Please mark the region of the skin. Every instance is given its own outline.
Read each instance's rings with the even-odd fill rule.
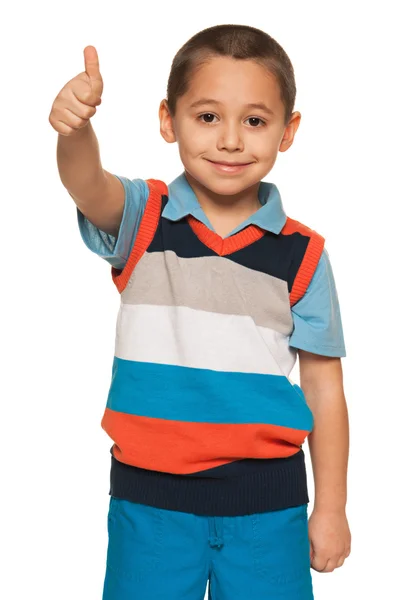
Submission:
[[[259,208],[258,191],[260,182],[274,166],[278,153],[287,151],[293,143],[301,118],[300,112],[293,112],[288,123],[284,123],[284,106],[280,98],[279,87],[274,77],[266,68],[251,60],[239,60],[219,56],[211,58],[194,73],[187,92],[177,100],[175,116],[170,115],[166,99],[161,100],[159,111],[161,136],[169,143],[177,142],[186,176],[213,228],[221,237],[225,237]],[[340,358],[317,355],[299,349],[300,383],[314,418],[314,429],[308,437],[315,487],[315,502],[309,521],[310,554],[311,566],[316,571],[327,573],[341,566],[350,553],[351,536],[346,514],[349,437],[348,415],[343,386],[343,376]],[[247,162],[251,164],[239,173],[220,173],[209,160]],[[262,103],[272,110],[273,116],[258,108],[246,108],[247,103]],[[214,99],[217,103],[207,103],[192,109],[191,104],[203,98]]]

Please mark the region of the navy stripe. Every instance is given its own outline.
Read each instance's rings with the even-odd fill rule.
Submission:
[[[308,246],[310,237],[297,232],[290,235],[277,234],[265,230],[264,236],[250,245],[223,257],[243,266],[278,278],[287,282],[289,294],[292,288],[294,280]],[[188,258],[218,256],[218,254],[200,241],[185,218],[178,221],[170,221],[165,218],[161,217],[154,237],[148,249],[148,253],[155,252],[172,251],[182,258]]]
[[[259,513],[275,510],[280,510],[309,503],[304,453],[302,449],[292,456],[280,459],[255,459],[247,474],[242,471],[235,476],[220,477],[182,476],[142,469],[125,464],[115,459],[111,450],[110,494],[116,497],[159,508],[211,516],[235,516]],[[249,461],[238,461],[239,470],[242,462],[249,467]]]

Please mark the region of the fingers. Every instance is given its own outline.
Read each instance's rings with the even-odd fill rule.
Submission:
[[[84,127],[89,123],[89,119],[82,119],[73,114],[69,109],[65,108],[61,115],[56,118],[52,115],[50,115],[49,120],[55,130],[62,135],[66,135],[67,136],[71,135]]]
[[[343,556],[339,558],[337,562],[336,568],[340,568],[344,563],[345,561],[345,557]]]
[[[86,126],[91,117],[96,113],[96,108],[79,101],[72,89],[66,89],[63,95],[59,97],[54,104],[49,118],[50,122],[55,130],[62,135],[71,135],[78,130]],[[88,86],[83,82],[84,85]]]
[[[81,100],[82,95],[84,99],[84,95],[79,94],[79,91],[72,89],[66,92],[67,97],[65,100],[65,106],[74,114],[78,117],[84,119],[90,119],[96,112],[96,108],[91,104],[87,104]],[[77,92],[81,97],[80,99],[77,95]]]
[[[325,572],[325,570],[329,562],[329,559],[325,559],[320,556],[316,555],[314,555],[311,565],[311,567],[315,570],[319,572]]]
[[[60,115],[60,120],[73,129],[76,130],[80,129],[85,126],[88,122],[91,117],[80,117],[69,109],[65,108],[62,115]]]
[[[327,559],[320,556],[316,556],[314,555],[311,561],[311,567],[318,572],[324,573],[333,572],[336,568],[340,568],[344,563],[348,555],[343,554],[340,557]]]
[[[92,107],[98,106],[101,102],[101,98],[86,81],[78,76],[65,88],[62,95],[65,97],[66,103],[70,103],[75,99],[81,105]]]

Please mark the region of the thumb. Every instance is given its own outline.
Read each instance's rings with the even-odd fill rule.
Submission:
[[[84,49],[85,71],[89,78],[93,91],[101,96],[103,88],[103,82],[102,77],[100,72],[98,55],[96,49],[92,46],[88,46]]]

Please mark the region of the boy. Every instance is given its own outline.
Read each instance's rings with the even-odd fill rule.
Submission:
[[[58,165],[62,182],[77,204],[80,231],[87,246],[112,264],[112,278],[121,296],[112,380],[102,426],[113,440],[107,566],[103,600],[202,598],[208,581],[212,600],[277,598],[309,600],[313,598],[310,568],[327,573],[342,565],[350,550],[350,533],[345,512],[348,445],[348,425],[340,358],[346,355],[333,276],[322,236],[285,214],[276,185],[261,181],[273,167],[278,151],[286,151],[292,144],[302,115],[293,111],[296,90],[292,66],[284,50],[268,34],[248,26],[224,25],[204,30],[191,38],[175,55],[168,83],[167,98],[159,104],[160,131],[167,143],[177,142],[185,172],[168,186],[158,180],[127,180],[102,169],[97,141],[90,120],[101,100],[103,86],[96,50],[85,48],[85,71],[64,86],[53,105],[49,121],[59,134]],[[315,480],[315,506],[308,523],[308,497],[302,444],[308,436]],[[300,361],[301,388],[288,378],[298,354]]]

